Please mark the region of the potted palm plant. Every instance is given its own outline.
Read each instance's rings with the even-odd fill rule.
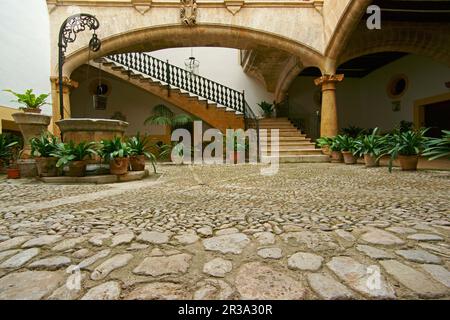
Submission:
[[[96,142],[82,142],[75,144],[72,140],[67,143],[59,143],[54,153],[50,154],[53,156],[58,158],[56,165],[58,168],[61,167],[68,166],[67,175],[73,177],[82,177],[86,175],[86,168],[87,164],[86,160],[91,158],[97,154],[95,148]]]
[[[52,134],[48,132],[43,132],[39,137],[35,137],[30,140],[31,150],[31,155],[35,158],[38,174],[41,177],[53,177],[58,175],[58,168],[56,165],[58,161],[58,157],[52,156],[56,151],[58,144],[57,137]]]
[[[355,145],[355,139],[348,135],[339,135],[336,137],[336,141],[337,140],[344,159],[344,163],[348,165],[352,164],[356,164],[357,160],[357,159],[354,154],[356,150]]]
[[[17,162],[20,152],[18,148],[12,147],[10,155],[9,154],[10,158],[7,161],[8,165],[6,171],[8,180],[9,179],[17,179],[21,177],[21,173],[18,165]]]
[[[41,107],[46,104],[47,104],[46,100],[50,94],[45,94],[35,95],[32,89],[28,89],[23,93],[18,93],[8,89],[2,91],[9,92],[17,98],[14,101],[24,106],[19,108],[25,112],[34,113],[41,113]]]
[[[101,140],[101,154],[104,159],[109,162],[110,168],[110,173],[114,175],[122,175],[128,172],[129,159],[128,157],[130,153],[130,147],[127,142],[122,142],[121,137],[116,137],[111,140]]]
[[[331,162],[334,163],[339,163],[343,162],[343,156],[341,150],[340,142],[338,138],[337,140],[337,137],[332,137],[334,138],[330,138],[331,140],[329,147],[331,154]]]
[[[355,141],[355,154],[359,156],[364,156],[365,167],[375,167],[379,165],[378,157],[381,155],[383,148],[384,141],[384,137],[378,135],[378,128],[375,128],[370,135],[360,135]]]
[[[444,130],[443,129],[442,134],[443,134],[441,138],[432,138],[428,140],[426,149],[424,150],[423,155],[429,158],[430,161],[437,159],[447,157],[445,158],[450,158],[450,131]]]
[[[405,171],[412,171],[417,170],[418,160],[419,157],[427,145],[427,139],[424,135],[428,129],[421,129],[419,130],[413,130],[401,132],[401,131],[386,136],[386,140],[385,153],[380,156],[380,157],[386,154],[390,155],[389,166],[389,171],[392,171],[393,162],[396,158],[399,160],[401,169]]]
[[[137,135],[132,137],[127,141],[130,148],[130,157],[129,159],[132,171],[143,171],[145,168],[145,162],[146,158],[149,159],[153,167],[155,174],[156,172],[156,167],[155,165],[156,161],[156,157],[153,153],[149,151],[150,147],[149,143],[149,139],[146,135],[142,136],[138,133]]]
[[[168,126],[171,132],[175,128],[185,127],[193,122],[193,118],[190,116],[185,114],[181,114],[175,115],[173,111],[172,111],[166,106],[162,104],[158,104],[153,109],[153,114],[149,117],[145,119],[144,124],[163,125]]]
[[[270,118],[272,115],[274,107],[273,104],[271,104],[265,101],[260,102],[258,105],[263,111],[265,116],[265,117]]]

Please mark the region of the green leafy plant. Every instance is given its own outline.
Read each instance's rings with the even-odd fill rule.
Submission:
[[[355,140],[354,138],[348,135],[337,135],[335,139],[335,143],[339,146],[339,150],[341,151],[345,151],[354,153],[356,149]]]
[[[450,131],[444,130],[442,132],[443,134],[442,138],[432,138],[428,140],[426,148],[423,153],[424,156],[429,157],[429,161],[445,157],[450,158]]]
[[[329,146],[331,151],[336,151],[334,152],[341,151],[340,139],[337,139],[337,137],[333,137],[329,139],[331,141]]]
[[[321,148],[328,147],[330,147],[333,142],[334,139],[331,137],[321,137],[317,139],[316,140],[316,145]]]
[[[354,143],[355,145],[355,155],[360,156],[367,154],[371,156],[378,157],[382,152],[385,141],[385,137],[378,135],[378,128],[374,128],[371,134],[367,135],[361,135],[355,139]]]
[[[352,138],[355,138],[365,133],[366,132],[365,129],[355,126],[348,126],[350,127],[344,128],[341,130],[344,136],[345,135],[346,135]]]
[[[149,159],[153,167],[155,174],[156,172],[156,157],[153,153],[149,151],[150,149],[150,144],[149,139],[147,135],[141,136],[139,132],[137,135],[130,138],[127,142],[129,146],[130,150],[130,155],[135,156],[143,155],[144,156],[148,159]]]
[[[14,141],[9,134],[0,134],[0,160],[7,162],[8,162],[13,158],[14,148],[14,147],[18,145],[18,141]]]
[[[30,141],[31,151],[32,156],[37,157],[51,157],[51,154],[55,152],[57,148],[58,144],[58,140],[56,136],[55,136],[49,132],[43,132],[40,136],[32,138]]]
[[[384,152],[379,156],[378,160],[385,155],[390,155],[389,166],[389,172],[392,172],[393,161],[398,158],[399,155],[404,156],[411,156],[420,155],[427,146],[428,138],[424,136],[428,129],[421,129],[419,130],[412,130],[404,132],[399,132],[390,134],[385,137],[385,146],[383,149]]]
[[[273,104],[271,104],[265,101],[263,101],[258,104],[258,105],[263,111],[265,116],[268,117],[272,114],[274,108]]]
[[[153,115],[145,119],[144,124],[165,125],[169,126],[173,131],[173,129],[186,126],[193,122],[193,118],[191,116],[184,114],[175,115],[168,107],[162,104],[158,104],[153,109]]]
[[[400,122],[397,130],[401,133],[408,132],[408,131],[412,131],[414,126],[413,123],[413,122],[403,120],[401,121]]]
[[[47,104],[46,99],[48,98],[49,94],[44,94],[36,95],[34,94],[32,89],[29,89],[24,92],[26,93],[18,93],[13,91],[9,89],[5,90],[2,91],[8,92],[14,95],[17,99],[18,100],[13,100],[13,101],[25,106],[20,108],[23,109],[40,109],[43,105]]]
[[[108,161],[119,157],[121,158],[129,156],[131,151],[129,144],[126,142],[122,142],[121,138],[120,137],[116,137],[111,140],[102,140],[101,142],[101,146],[100,153],[102,157]]]
[[[81,142],[77,144],[71,141],[67,143],[61,143],[57,144],[56,149],[51,155],[51,156],[59,158],[59,159],[56,165],[58,167],[64,166],[68,164],[73,161],[82,161],[93,156],[98,154],[95,148],[96,144],[95,142]]]

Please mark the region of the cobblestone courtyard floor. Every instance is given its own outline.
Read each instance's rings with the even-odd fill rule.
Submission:
[[[361,166],[322,164],[294,164],[281,166],[279,174],[271,177],[260,176],[258,166],[159,166],[160,176],[137,182],[108,185],[46,185],[34,182],[22,183],[0,180],[0,299],[349,299],[450,298],[450,172],[437,171],[401,172],[388,173],[386,168],[367,169]]]

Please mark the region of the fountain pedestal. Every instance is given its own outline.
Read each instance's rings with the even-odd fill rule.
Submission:
[[[71,118],[57,121],[56,124],[61,131],[64,142],[73,141],[75,144],[84,141],[90,142],[91,141],[99,142],[105,139],[111,139],[115,137],[123,137],[126,129],[128,127],[128,123],[120,120],[102,119],[78,118]]]

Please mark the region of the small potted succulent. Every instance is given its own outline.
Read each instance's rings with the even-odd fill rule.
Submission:
[[[40,177],[53,177],[57,176],[59,171],[57,166],[58,158],[51,155],[56,152],[58,144],[58,140],[56,136],[48,132],[43,132],[39,137],[35,137],[30,140],[31,150],[31,154],[36,161],[37,170]]]
[[[132,137],[127,141],[130,148],[130,157],[129,159],[132,171],[141,171],[145,170],[145,164],[146,158],[149,159],[153,167],[155,174],[156,172],[156,165],[155,167],[156,160],[156,156],[149,151],[150,146],[149,143],[149,139],[146,135],[142,136],[138,133],[137,135]]]
[[[263,111],[266,118],[270,118],[272,115],[274,108],[273,104],[271,104],[265,101],[263,101],[258,104],[258,105]]]
[[[344,159],[344,163],[348,165],[355,164],[356,164],[357,160],[357,159],[354,154],[356,150],[355,145],[355,139],[348,135],[339,135],[336,137],[336,141],[337,140]]]
[[[116,137],[111,140],[101,140],[101,154],[104,159],[109,162],[110,168],[110,173],[114,175],[122,175],[127,173],[129,164],[130,147],[127,142],[122,142],[121,137]]]
[[[343,156],[341,150],[340,141],[336,138],[338,137],[329,138],[331,139],[331,142],[329,146],[329,147],[331,154],[331,162],[334,163],[342,163],[343,161]]]
[[[426,148],[428,143],[428,138],[424,135],[428,129],[421,129],[419,130],[411,130],[402,132],[400,131],[394,133],[386,136],[386,145],[384,149],[386,151],[379,158],[387,154],[390,155],[389,167],[389,171],[392,172],[393,161],[398,158],[402,171],[413,171],[417,170],[418,160],[419,157]]]
[[[15,96],[18,99],[13,101],[23,105],[23,106],[19,108],[25,112],[34,113],[41,113],[41,107],[46,104],[47,104],[46,100],[50,94],[45,94],[35,95],[32,89],[28,89],[23,93],[18,93],[8,89],[2,91],[8,92]]]
[[[356,149],[355,154],[359,156],[364,156],[365,166],[368,167],[375,167],[379,165],[378,157],[381,155],[385,138],[379,135],[378,134],[378,128],[375,128],[370,135],[360,135],[355,141],[355,147]]]
[[[58,168],[68,166],[67,175],[71,177],[82,177],[86,175],[87,160],[98,154],[95,149],[96,143],[94,142],[82,142],[75,144],[72,140],[67,143],[59,143],[54,153],[50,154],[53,156],[58,158],[56,165]]]

